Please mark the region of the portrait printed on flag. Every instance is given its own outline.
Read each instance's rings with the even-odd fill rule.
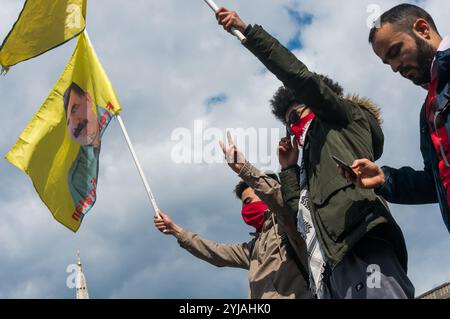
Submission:
[[[118,114],[121,110],[115,91],[94,50],[87,36],[83,33],[79,37],[75,51],[63,73],[45,101],[20,136],[16,143],[8,153],[6,159],[24,172],[29,175],[40,198],[48,208],[56,220],[74,232],[78,230],[85,216],[95,204],[97,192],[101,138],[112,118]]]
[[[67,179],[70,192],[76,208],[75,216],[81,218],[95,203],[101,141],[101,137],[113,116],[105,107],[97,106],[91,95],[74,82],[72,82],[65,92],[63,98],[66,124],[68,132],[73,142],[79,144],[80,148],[76,158],[71,165]]]

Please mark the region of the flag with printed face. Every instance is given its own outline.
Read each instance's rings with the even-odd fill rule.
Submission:
[[[56,220],[75,232],[79,229],[82,220],[95,203],[99,165],[99,156],[102,136],[113,116],[117,115],[121,109],[114,90],[85,33],[79,36],[77,45],[73,55],[60,78],[46,100],[21,135],[16,143],[6,156],[7,160],[24,172],[30,177],[38,194],[51,212]]]
[[[86,0],[27,0],[16,22],[6,38],[0,48],[0,64],[5,72],[12,66],[23,61],[30,59],[46,52],[70,40],[80,34],[85,29],[86,11]]]

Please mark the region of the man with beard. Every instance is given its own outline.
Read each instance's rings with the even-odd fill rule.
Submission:
[[[69,189],[75,204],[77,218],[82,218],[85,211],[86,211],[95,204],[95,192],[97,181],[101,140],[101,135],[112,117],[108,111],[95,106],[94,102],[89,93],[80,88],[76,83],[72,83],[66,91],[64,95],[64,108],[66,115],[66,122],[68,131],[72,140],[80,145],[80,149],[77,157],[71,167],[68,176],[68,181]]]
[[[450,41],[449,37],[443,39],[440,35],[432,17],[424,10],[414,5],[408,4],[402,4],[391,9],[383,14],[379,20],[379,28],[374,27],[370,32],[369,41],[372,45],[374,51],[384,63],[390,65],[394,72],[399,72],[402,76],[415,84],[428,90],[428,95],[421,111],[420,118],[421,150],[425,166],[423,171],[417,171],[409,167],[398,169],[387,167],[380,168],[368,159],[356,160],[352,167],[357,174],[357,178],[352,181],[363,188],[375,188],[377,193],[390,202],[400,204],[427,204],[439,202],[442,215],[447,228],[450,232],[449,212],[450,202],[450,123],[449,119]],[[348,174],[342,173],[346,178],[353,180]]]
[[[64,98],[64,107],[66,112],[67,126],[69,132],[72,139],[82,146],[86,146],[91,145],[98,148],[100,144],[99,127],[96,115],[94,112],[92,99],[90,95],[82,90],[77,84],[72,83],[65,93]]]

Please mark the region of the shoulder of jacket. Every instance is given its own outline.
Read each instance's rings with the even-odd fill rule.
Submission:
[[[351,95],[348,95],[344,97],[344,99],[360,107],[360,108],[365,110],[373,116],[379,126],[381,126],[383,122],[381,113],[381,109],[373,102],[369,99],[355,94]]]

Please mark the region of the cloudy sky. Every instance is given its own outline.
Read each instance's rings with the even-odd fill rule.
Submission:
[[[281,129],[270,113],[268,102],[280,83],[236,40],[218,27],[210,9],[201,1],[179,1],[135,0],[127,3],[117,0],[90,0],[88,6],[88,28],[91,39],[123,105],[123,117],[160,207],[185,228],[220,242],[245,242],[251,229],[242,222],[239,203],[231,193],[238,178],[223,164],[176,164],[170,155],[177,143],[171,139],[174,129],[185,128],[194,135],[194,123],[201,120],[205,127],[220,129],[224,137],[226,128],[263,128]],[[76,261],[76,250],[80,248],[91,298],[245,298],[247,294],[247,273],[243,270],[216,268],[196,259],[180,248],[172,237],[165,237],[153,229],[151,208],[118,124],[113,121],[103,139],[97,203],[85,219],[79,232],[74,234],[55,221],[36,194],[28,177],[6,161],[0,160],[0,298],[74,298],[75,291],[66,287],[66,267]],[[295,52],[312,70],[327,74],[342,83],[348,93],[358,93],[370,98],[382,107],[386,140],[384,155],[379,162],[393,167],[410,166],[420,170],[423,166],[419,148],[419,111],[426,93],[393,73],[377,59],[367,42],[368,5],[376,3],[383,11],[401,2],[388,0],[313,0],[223,0],[220,4],[236,10],[246,22],[260,24]],[[72,53],[76,41],[72,41],[44,55],[14,67],[6,77],[0,78],[0,106],[2,110],[0,121],[0,156],[6,154],[53,87]],[[392,205],[391,210],[404,232],[409,252],[409,273],[418,294],[450,280],[450,237],[444,225],[437,205],[407,207]],[[450,2],[442,0],[419,1],[434,16],[443,35],[450,29]],[[0,40],[5,37],[20,12],[23,1],[3,0],[0,15]]]

